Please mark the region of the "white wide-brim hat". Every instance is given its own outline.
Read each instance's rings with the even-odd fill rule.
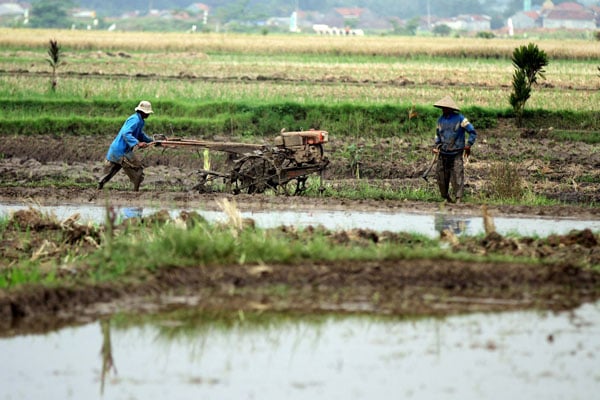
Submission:
[[[460,111],[459,107],[456,104],[452,98],[448,95],[434,103],[434,107],[441,108],[446,108],[451,109],[456,111]]]
[[[141,101],[137,107],[136,106],[135,111],[140,111],[146,114],[152,114],[153,112],[151,104],[149,101]]]

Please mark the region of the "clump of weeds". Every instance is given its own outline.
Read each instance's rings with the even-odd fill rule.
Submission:
[[[519,174],[518,168],[512,162],[496,162],[490,166],[488,182],[486,186],[486,191],[491,198],[503,200],[517,200],[522,199],[525,193],[525,188],[523,180]]]

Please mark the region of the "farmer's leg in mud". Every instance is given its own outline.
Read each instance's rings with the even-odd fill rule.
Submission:
[[[464,165],[462,155],[457,155],[454,159],[451,175],[451,182],[454,194],[455,194],[455,202],[459,204],[462,200],[464,188]]]
[[[453,202],[449,195],[449,188],[451,176],[453,157],[441,156],[438,159],[436,169],[436,174],[439,190],[442,198],[449,202]]]
[[[125,173],[129,178],[133,186],[133,191],[139,191],[139,187],[144,179],[143,166],[140,160],[134,155],[129,158],[124,158],[122,163],[123,169]]]
[[[108,182],[122,167],[120,164],[112,162],[105,160],[103,170],[104,174],[105,174],[103,178],[102,177],[98,183],[98,188],[99,190],[103,188],[104,184]]]

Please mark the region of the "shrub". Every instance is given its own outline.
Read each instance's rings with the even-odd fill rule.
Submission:
[[[513,75],[513,92],[510,94],[509,101],[517,117],[517,125],[521,127],[524,107],[531,94],[531,88],[537,81],[538,76],[543,79],[545,79],[543,68],[548,65],[548,58],[545,52],[541,50],[534,43],[530,43],[526,46],[522,46],[514,49],[511,60],[516,69]]]
[[[485,31],[479,31],[481,32],[477,32],[476,37],[478,38],[491,39],[495,38],[495,36],[493,32]]]
[[[432,31],[435,36],[449,36],[451,32],[451,28],[447,25],[443,24],[439,25],[436,25],[433,29]]]

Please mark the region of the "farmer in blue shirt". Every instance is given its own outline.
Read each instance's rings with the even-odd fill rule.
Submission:
[[[477,134],[472,124],[463,115],[459,113],[459,108],[450,96],[446,96],[435,103],[434,106],[442,110],[442,114],[438,119],[437,123],[434,153],[439,153],[436,169],[437,180],[441,196],[447,201],[453,203],[453,202],[460,203],[463,196],[464,186],[464,171],[463,156],[468,157],[470,154],[470,149],[476,140]],[[449,193],[449,188],[451,182],[455,200],[452,199]]]
[[[132,152],[136,148],[145,148],[153,139],[145,134],[143,130],[146,118],[153,113],[151,103],[147,101],[141,101],[135,109],[136,112],[127,119],[121,128],[118,134],[109,147],[104,164],[104,177],[98,182],[98,189],[102,189],[105,183],[107,183],[119,170],[123,169],[125,173],[129,178],[133,185],[133,189],[137,192],[144,178],[143,167],[141,160]]]

